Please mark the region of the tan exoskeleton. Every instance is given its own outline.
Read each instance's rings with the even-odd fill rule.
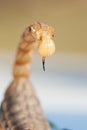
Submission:
[[[14,66],[13,72],[14,78],[12,82],[8,88],[5,94],[4,100],[2,104],[3,118],[2,123],[5,129],[16,130],[50,130],[50,126],[47,120],[39,102],[32,86],[29,79],[28,80],[30,73],[30,64],[32,57],[32,55],[37,46],[38,50],[38,51],[42,57],[43,67],[45,70],[44,65],[45,58],[53,54],[55,50],[55,46],[53,40],[54,32],[52,27],[49,27],[49,26],[42,23],[37,22],[26,28],[21,38],[21,39],[16,57],[16,60]]]

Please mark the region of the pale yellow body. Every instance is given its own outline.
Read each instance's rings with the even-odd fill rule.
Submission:
[[[13,71],[14,78],[13,80],[9,86],[5,94],[4,100],[2,104],[3,118],[4,122],[5,126],[4,124],[5,129],[9,128],[9,130],[50,130],[50,126],[46,118],[38,99],[30,82],[30,80],[28,80],[30,73],[30,64],[32,57],[33,53],[36,48],[37,47],[40,54],[42,58],[45,58],[53,54],[55,50],[55,46],[52,39],[54,34],[53,33],[53,29],[50,27],[42,23],[35,23],[30,26],[26,28],[21,38],[17,53]],[[39,41],[39,46],[38,44]]]

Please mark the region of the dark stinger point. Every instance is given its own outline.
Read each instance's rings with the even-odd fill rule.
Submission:
[[[45,70],[45,57],[42,57],[42,62],[44,72]]]

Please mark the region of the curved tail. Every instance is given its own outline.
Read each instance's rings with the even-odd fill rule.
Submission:
[[[16,59],[13,72],[14,78],[19,78],[23,77],[24,78],[28,78],[30,74],[30,64],[33,54],[33,53],[37,46],[38,46],[38,50],[40,54],[44,60],[42,60],[44,66],[44,62],[46,57],[51,55],[53,54],[55,50],[55,46],[52,39],[53,39],[54,33],[54,31],[52,27],[49,27],[49,26],[42,23],[37,23],[39,22],[35,23],[26,28],[21,38],[20,45],[19,43],[18,51],[16,57]],[[38,44],[39,42],[39,46]]]

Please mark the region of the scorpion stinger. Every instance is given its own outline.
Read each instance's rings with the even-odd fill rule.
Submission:
[[[45,57],[42,57],[42,62],[44,72],[45,70]]]

